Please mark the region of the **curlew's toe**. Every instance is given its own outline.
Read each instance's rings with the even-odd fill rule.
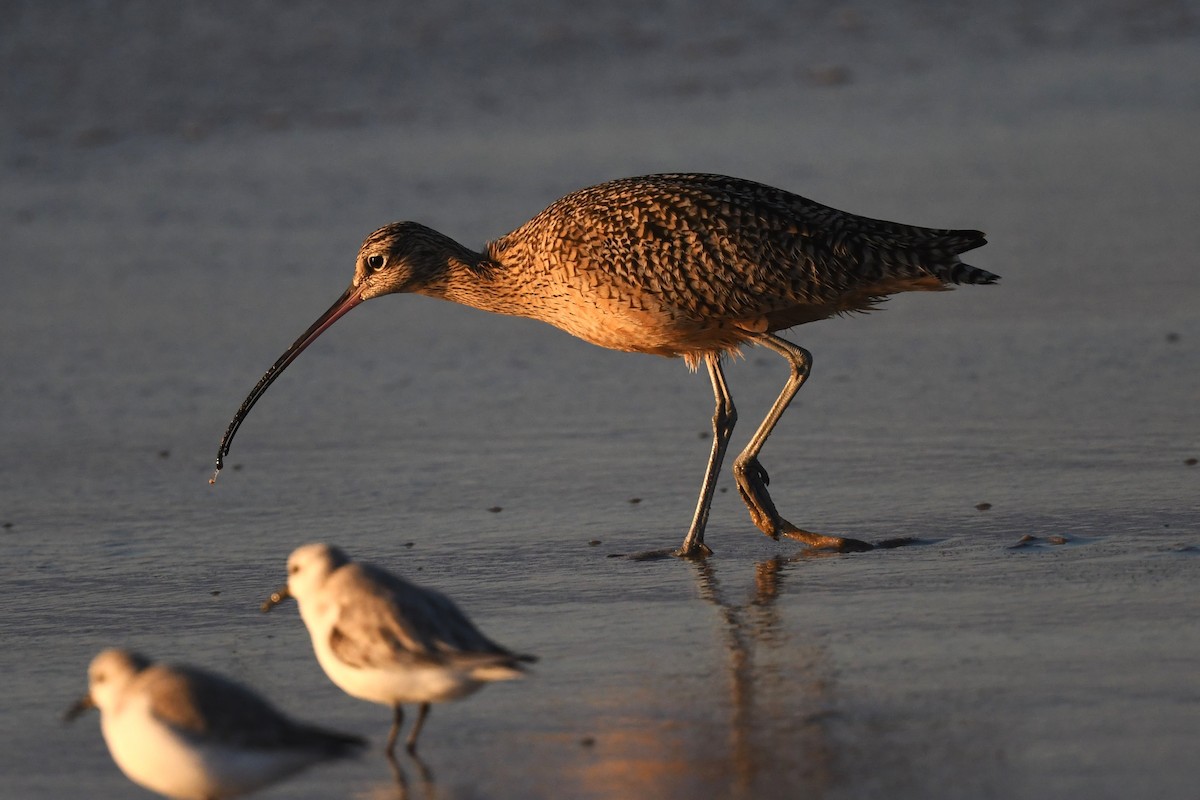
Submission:
[[[781,520],[782,524],[780,530],[781,535],[801,542],[815,549],[845,553],[856,552],[864,552],[876,549],[875,545],[864,541],[846,537],[833,536],[815,533],[796,528],[785,520]]]

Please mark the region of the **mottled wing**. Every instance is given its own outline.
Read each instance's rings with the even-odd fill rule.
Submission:
[[[195,739],[251,749],[302,748],[332,751],[362,742],[360,738],[324,730],[292,721],[259,695],[244,686],[217,675],[190,667],[155,665],[139,674],[139,690],[149,693],[152,715],[180,732]]]
[[[543,239],[536,246],[544,252],[570,242],[571,257],[634,289],[633,296],[654,296],[656,305],[687,318],[764,321],[773,314],[797,324],[868,304],[870,298],[915,288],[941,288],[946,282],[988,282],[996,276],[961,264],[956,254],[986,243],[978,231],[921,228],[853,215],[763,184],[718,175],[668,174],[618,180],[585,189],[562,198],[516,233],[518,238]]]
[[[482,662],[511,660],[513,655],[483,635],[450,599],[436,591],[417,586],[368,564],[354,563],[342,567],[335,577],[338,582],[334,591],[340,598],[338,615],[330,635],[330,646],[339,659],[352,666],[383,668],[414,665],[422,662],[439,663],[450,657],[478,656]]]

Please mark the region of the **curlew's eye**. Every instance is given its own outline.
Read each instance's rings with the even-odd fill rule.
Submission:
[[[377,271],[383,268],[386,262],[386,256],[379,254],[374,254],[367,257],[366,262],[367,266],[373,271]]]

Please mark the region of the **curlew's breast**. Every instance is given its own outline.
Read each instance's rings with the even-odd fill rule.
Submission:
[[[765,329],[765,322],[738,317],[696,301],[694,289],[674,290],[654,273],[663,262],[663,254],[636,247],[607,248],[601,245],[596,247],[543,250],[521,270],[495,282],[485,297],[471,298],[470,304],[492,311],[528,317],[544,321],[590,343],[610,349],[668,356],[695,356],[734,349],[746,339],[747,331]]]

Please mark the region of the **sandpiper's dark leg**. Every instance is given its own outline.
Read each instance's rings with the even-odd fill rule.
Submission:
[[[713,551],[704,544],[704,534],[721,465],[737,419],[737,414],[717,355],[708,355],[705,360],[714,391],[715,405],[713,420],[713,443],[701,491],[689,531],[676,555],[688,557],[708,556]]]
[[[814,533],[800,529],[780,516],[767,490],[769,476],[758,460],[758,456],[767,439],[799,389],[808,377],[812,361],[811,354],[805,349],[772,334],[764,333],[755,337],[756,342],[780,354],[789,362],[791,373],[785,386],[745,449],[734,462],[733,469],[740,493],[756,526],[770,537],[777,538],[782,535],[801,541],[815,548],[849,551],[861,551],[873,549],[871,544],[857,540]]]
[[[397,797],[403,799],[408,797],[408,783],[407,776],[403,768],[393,752],[387,752],[386,757],[392,772],[393,778],[396,784],[397,790]]]
[[[419,708],[418,716],[414,724],[406,741],[406,749],[411,754],[415,754],[418,736],[430,711],[430,704],[426,702],[421,704]]]
[[[404,718],[403,708],[398,702],[394,707],[393,722],[385,748],[385,752],[390,756],[394,755],[394,750]]]

